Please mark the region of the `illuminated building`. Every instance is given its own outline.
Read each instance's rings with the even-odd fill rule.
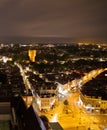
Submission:
[[[22,96],[23,99],[27,107],[28,107],[32,104],[33,100],[33,96]]]
[[[81,101],[85,109],[91,112],[98,113],[98,112],[101,113],[107,113],[107,96],[106,98],[107,92],[107,68],[103,70],[103,72],[99,74],[94,78],[87,83],[82,86],[81,91],[81,97],[80,95]]]
[[[83,95],[85,96],[81,95],[81,100],[85,109],[91,112],[95,112],[93,113],[100,112],[98,113],[102,112],[107,113],[107,100],[102,100],[102,98],[100,97],[96,98],[93,96],[89,96]]]
[[[44,89],[40,89],[39,92],[40,93],[37,98],[37,104],[40,110],[50,110],[51,107],[52,109],[52,105],[53,107],[56,101],[57,101],[57,97],[55,96],[57,92],[56,89],[58,88],[55,89],[51,87],[50,89],[46,89],[46,87],[44,91]]]
[[[35,62],[36,50],[29,50],[28,53],[29,57],[31,62]]]
[[[54,105],[57,100],[58,99],[54,96],[44,95],[40,96],[37,98],[37,104],[39,109],[42,110],[46,110],[47,111],[51,109]]]

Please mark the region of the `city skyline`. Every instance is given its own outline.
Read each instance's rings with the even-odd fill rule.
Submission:
[[[0,15],[1,19],[0,26],[0,37],[1,39],[10,38],[12,37],[13,39],[18,37],[23,39],[23,37],[35,38],[36,37],[65,37],[70,38],[74,41],[96,41],[107,42],[107,36],[106,38],[107,30],[107,26],[106,21],[107,23],[106,10],[107,4],[106,0],[100,1],[101,0],[96,1],[90,0],[92,1],[78,0],[80,1],[76,0],[75,1],[71,0],[64,1],[58,0],[60,1],[53,0],[55,1],[45,0],[46,1],[38,0],[34,0],[36,1],[30,0],[21,0],[17,1],[11,0],[1,0],[0,3]]]
[[[53,122],[56,127],[56,122],[61,126],[62,130],[77,130],[75,129],[82,130],[88,129],[100,130],[107,127],[107,81],[107,45],[103,44],[102,46],[98,44],[97,45],[83,44],[79,44],[75,45],[71,44],[40,44],[42,45],[30,43],[30,45],[24,44],[11,44],[9,45],[0,43],[0,64],[1,62],[0,71],[0,108],[1,112],[0,116],[1,118],[0,128],[5,129],[4,123],[8,124],[8,129],[11,130],[21,129],[26,130],[35,129],[39,129],[39,125],[35,118],[36,113],[41,118],[42,114],[48,118],[48,123],[52,126]],[[53,126],[51,130],[54,130]],[[14,116],[16,118],[11,118]],[[5,117],[5,121],[3,120]],[[55,130],[57,129],[55,126]]]

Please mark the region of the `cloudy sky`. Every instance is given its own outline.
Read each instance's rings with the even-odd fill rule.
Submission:
[[[0,37],[7,37],[9,36],[22,37],[68,37],[73,38],[79,40],[92,40],[92,39],[96,40],[107,41],[107,0],[0,0]]]

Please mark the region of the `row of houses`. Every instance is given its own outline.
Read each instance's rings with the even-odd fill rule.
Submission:
[[[107,113],[107,100],[102,100],[102,98],[100,97],[97,98],[93,96],[82,95],[81,93],[80,100],[81,104],[83,107],[83,108],[92,113]]]

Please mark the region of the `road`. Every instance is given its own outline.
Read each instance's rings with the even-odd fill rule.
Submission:
[[[103,125],[107,123],[107,115],[91,115],[91,114],[86,112],[79,104],[78,102],[79,100],[79,92],[75,92],[77,93],[72,93],[65,97],[65,100],[68,100],[68,106],[64,105],[63,101],[64,97],[61,101],[61,98],[60,100],[54,109],[52,109],[49,111],[45,112],[41,112],[40,114],[45,115],[47,116],[50,122],[59,122],[60,124],[64,129],[65,130],[88,130],[90,128],[92,130],[103,130]],[[67,110],[67,114],[66,112],[65,110]]]
[[[60,124],[64,129],[65,130],[90,130],[88,129],[95,130],[104,130],[104,128],[103,126],[107,124],[107,115],[90,115],[90,113],[87,113],[79,103],[79,98],[80,94],[79,91],[74,92],[76,93],[70,92],[66,95],[62,95],[57,99],[59,99],[54,108],[49,111],[45,112],[40,112],[37,114],[42,115],[46,115],[48,118],[50,122],[59,122]],[[23,69],[18,65],[19,69],[20,68],[23,75],[23,77],[25,77]],[[84,82],[88,82],[92,77],[90,77],[90,73],[89,76],[86,79],[88,80]],[[30,84],[27,82],[26,83],[27,88],[29,88]],[[66,100],[68,101],[68,105],[65,105],[64,102]],[[94,72],[95,76],[97,71],[92,71],[91,73],[93,73]],[[99,69],[98,72],[100,73]],[[25,81],[28,81],[26,80],[25,78]],[[102,73],[102,70],[101,71]]]

